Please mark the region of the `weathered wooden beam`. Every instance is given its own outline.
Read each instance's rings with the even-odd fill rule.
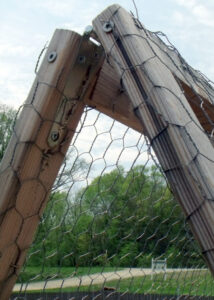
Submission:
[[[177,51],[173,50],[169,47],[159,38],[157,34],[150,32],[143,27],[147,34],[151,48],[154,53],[159,52],[160,54],[160,61],[166,65],[178,82],[184,92],[185,96],[205,131],[209,134],[211,134],[214,128],[214,89],[205,79],[201,74],[201,73],[190,67],[178,53]],[[126,91],[123,91],[119,77],[113,66],[106,59],[98,76],[95,85],[86,102],[87,105],[91,106],[122,123],[142,133],[142,125],[133,113],[133,106]]]
[[[208,81],[201,73],[190,66],[181,56],[175,48],[171,44],[168,45],[159,37],[164,36],[160,33],[154,33],[147,30],[142,24],[138,24],[146,34],[149,45],[154,55],[158,54],[159,59],[160,63],[164,64],[172,73],[181,86],[185,94],[185,96],[196,115],[200,123],[203,127],[210,135],[214,127],[214,87]],[[201,104],[203,101],[203,105]]]
[[[0,167],[0,269],[0,300],[8,300],[20,270],[32,241],[41,216],[47,202],[50,190],[53,184],[75,131],[85,106],[84,99],[87,90],[93,81],[103,59],[102,49],[78,34],[67,30],[56,30],[40,68],[32,88],[15,125],[14,132]]]
[[[212,273],[214,274],[214,155],[214,149],[209,139],[188,102],[174,75],[167,64],[163,63],[161,59],[163,55],[162,51],[157,46],[155,53],[146,32],[137,26],[131,15],[118,5],[113,5],[107,9],[93,21],[95,31],[104,48],[109,61],[114,67],[123,82],[123,86],[132,102],[134,110],[143,126],[145,132],[167,177],[172,189],[184,212],[193,232],[201,247],[204,256]]]
[[[140,123],[138,119],[135,115],[133,109],[133,105],[128,96],[126,92],[122,90],[122,87],[120,83],[120,79],[117,73],[113,67],[105,60],[105,61],[101,69],[97,75],[97,79],[88,95],[84,102],[89,106],[93,107],[101,112],[131,128],[139,132],[143,132],[142,124]]]
[[[186,85],[191,88],[193,92],[213,104],[214,104],[214,89],[212,85],[208,83],[207,79],[198,71],[193,68],[185,61],[174,47],[170,44],[165,44],[161,37],[165,37],[160,33],[154,33],[147,30],[145,28],[142,24],[138,24],[146,34],[147,38],[152,51],[154,54],[159,53],[159,58],[160,62],[164,64],[170,70],[174,76],[180,80],[182,84]]]
[[[212,135],[213,135],[214,125],[214,104],[209,101],[205,98],[196,93],[192,88],[183,82],[181,81],[179,82],[184,92],[184,94],[189,103],[191,107],[198,119],[201,125],[207,134]]]

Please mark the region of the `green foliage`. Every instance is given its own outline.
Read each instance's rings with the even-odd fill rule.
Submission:
[[[138,165],[127,173],[122,166],[94,179],[88,187],[80,189],[73,198],[65,192],[59,191],[52,194],[44,215],[42,223],[38,229],[36,242],[30,252],[28,266],[40,265],[44,267],[93,266],[139,267],[151,267],[151,257],[168,258],[168,267],[189,267],[201,265],[202,261],[197,255],[190,238],[186,239],[187,233],[184,224],[184,219],[179,207],[175,202],[160,171],[154,166],[146,167]]]
[[[47,206],[36,236],[36,241],[31,248],[29,254],[28,266],[41,266],[41,273],[45,268],[58,267],[108,266],[127,267],[150,267],[152,257],[167,258],[167,267],[197,267],[203,265],[191,235],[184,225],[184,220],[181,210],[173,198],[166,184],[165,179],[157,167],[141,165],[135,166],[127,173],[123,167],[119,166],[110,172],[97,177],[86,187],[82,188],[74,195],[69,195],[69,187],[71,183],[80,181],[89,167],[85,160],[79,159],[75,149],[71,148],[70,153],[66,158],[65,163],[55,183]],[[17,112],[5,106],[0,106],[0,161],[3,156],[13,131],[13,121]]]
[[[13,122],[15,118],[16,112],[11,108],[4,105],[0,105],[0,161],[2,160],[3,156],[8,144],[13,131]]]

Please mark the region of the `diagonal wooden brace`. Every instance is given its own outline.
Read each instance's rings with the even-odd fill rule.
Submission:
[[[204,256],[210,269],[214,275],[214,157],[214,149],[211,142],[202,127],[198,119],[187,100],[171,69],[164,63],[162,50],[154,46],[144,28],[139,28],[131,15],[118,5],[113,5],[101,13],[93,22],[94,29],[105,50],[109,63],[114,66],[116,72],[123,82],[123,86],[131,101],[137,118],[141,123],[155,153],[164,171],[172,189],[185,214],[195,236],[201,247]]]

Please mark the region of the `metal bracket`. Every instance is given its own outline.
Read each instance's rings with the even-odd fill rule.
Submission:
[[[93,80],[96,76],[95,75],[101,66],[104,60],[104,52],[102,47],[95,44],[89,40],[89,36],[83,36],[82,39],[77,57],[70,74],[65,88],[63,92],[64,96],[63,96],[58,108],[53,125],[50,131],[48,138],[48,145],[52,148],[59,146],[64,140],[67,134],[68,128],[67,126],[72,115],[74,112],[79,101],[83,101],[86,93],[90,93],[90,86],[93,85]]]

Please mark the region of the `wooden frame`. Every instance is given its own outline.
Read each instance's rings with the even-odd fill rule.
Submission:
[[[214,167],[210,161],[214,161],[214,149],[206,134],[212,132],[212,127],[200,108],[202,103],[212,123],[214,121],[213,102],[214,92],[201,75],[192,69],[194,80],[185,69],[186,65],[175,52],[171,51],[157,36],[147,31],[123,9],[116,5],[112,5],[93,21],[94,29],[107,55],[105,56],[102,48],[91,42],[88,36],[81,36],[71,31],[57,30],[54,35],[29,95],[17,120],[13,135],[1,165],[0,172],[0,249],[0,299],[8,300],[25,258],[41,216],[47,202],[49,193],[59,170],[84,109],[85,105],[91,106],[130,127],[145,134],[149,139],[176,197],[183,209],[194,234],[199,243],[210,270],[214,273],[214,180]]]

